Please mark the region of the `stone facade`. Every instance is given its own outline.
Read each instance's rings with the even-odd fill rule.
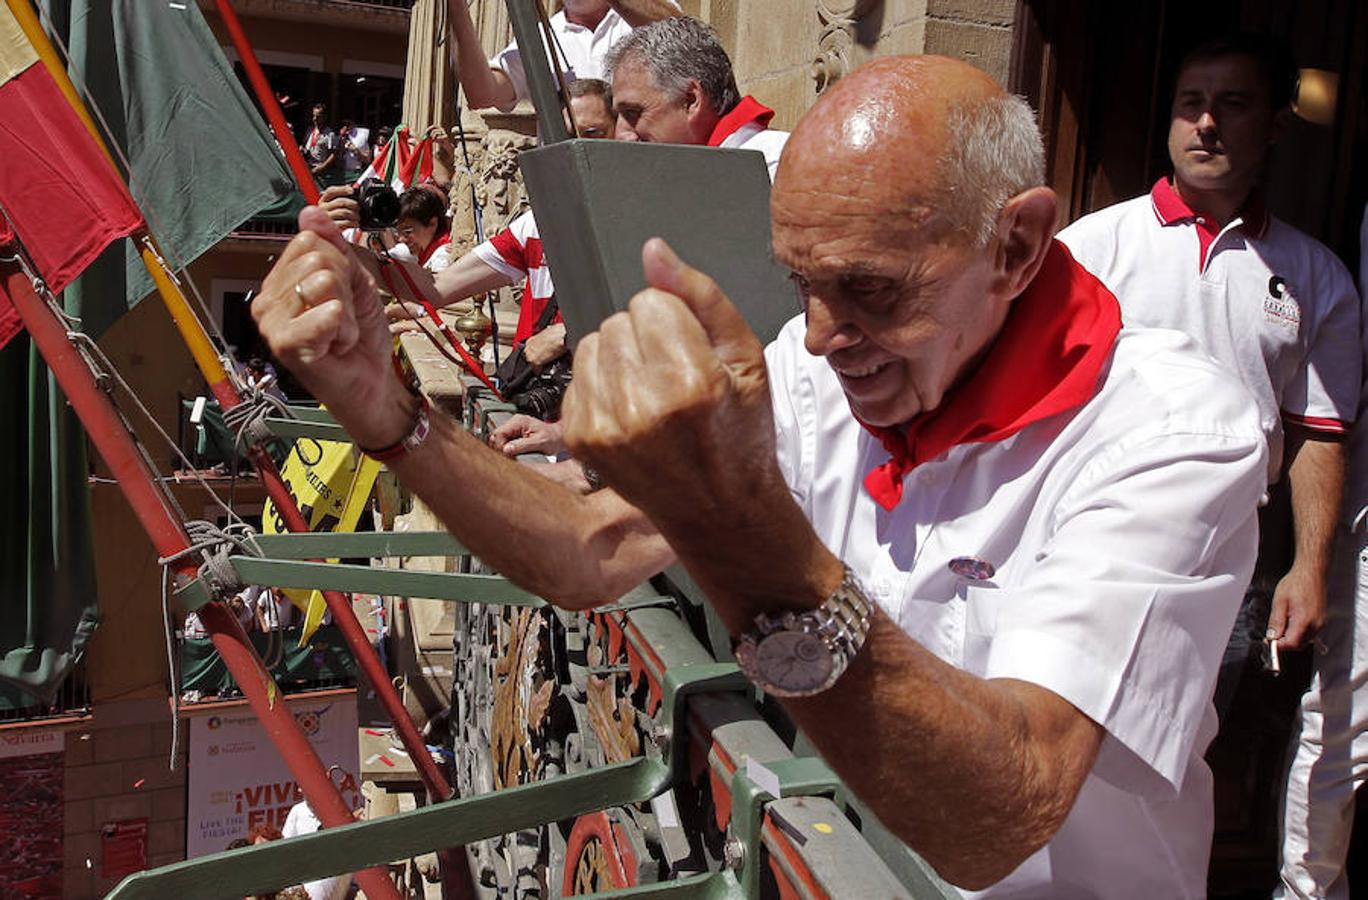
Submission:
[[[679,0],[684,13],[706,20],[716,29],[732,60],[741,92],[752,94],[776,111],[774,126],[790,130],[823,90],[853,68],[873,58],[899,54],[937,53],[967,60],[1007,85],[1012,47],[1016,0],[717,0]],[[492,234],[525,204],[515,167],[507,164],[536,132],[530,107],[522,103],[512,114],[466,112],[462,118],[474,157],[473,171],[482,203],[487,198],[485,229]],[[492,54],[512,39],[504,0],[475,0],[471,9],[486,53]],[[457,233],[471,233],[460,226],[471,220],[468,181],[457,171],[453,200]]]
[[[186,831],[186,749],[188,745],[188,723],[183,722],[178,763],[174,771],[168,767],[172,728],[165,699],[105,703],[98,706],[91,724],[66,734],[65,749],[63,871],[63,895],[71,900],[91,900],[106,895],[121,879],[100,878],[102,829],[112,823],[146,818],[148,822],[147,858],[150,868],[184,860]]]

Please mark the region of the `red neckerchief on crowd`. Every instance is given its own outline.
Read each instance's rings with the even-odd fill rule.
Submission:
[[[451,238],[451,233],[449,228],[444,227],[444,229],[436,235],[426,248],[419,259],[419,265],[426,265],[427,262],[440,247],[450,244]]]
[[[1040,271],[1025,291],[1013,301],[1007,320],[981,364],[966,380],[951,390],[936,409],[915,417],[906,427],[892,429],[863,426],[878,438],[893,458],[872,470],[863,481],[867,491],[884,510],[892,510],[902,498],[904,476],[917,466],[961,444],[1004,440],[1032,423],[1079,407],[1094,395],[1100,384],[1099,375],[1111,352],[1122,323],[1118,302],[1102,284],[1073,259],[1063,244],[1055,240]]]
[[[708,146],[716,147],[721,145],[727,138],[746,125],[754,123],[762,129],[767,128],[775,112],[747,95],[730,111],[718,120],[708,141]]]

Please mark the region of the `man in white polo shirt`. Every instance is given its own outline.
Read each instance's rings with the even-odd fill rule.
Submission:
[[[1213,757],[1223,761],[1217,775],[1232,794],[1223,807],[1239,806],[1239,821],[1270,822],[1274,816],[1274,794],[1254,773],[1281,762],[1299,685],[1263,675],[1262,650],[1271,666],[1281,650],[1309,647],[1326,620],[1326,579],[1344,472],[1343,437],[1357,412],[1361,375],[1359,299],[1347,270],[1327,247],[1266,213],[1259,188],[1268,151],[1288,110],[1297,71],[1278,42],[1254,36],[1234,36],[1193,49],[1180,65],[1172,108],[1168,147],[1175,174],[1156,183],[1150,193],[1082,218],[1059,235],[1080,262],[1117,294],[1127,324],[1177,329],[1195,338],[1203,349],[1240,378],[1253,394],[1269,447],[1269,484],[1285,480],[1286,494],[1270,489],[1275,501],[1264,511],[1260,560],[1224,660],[1216,697],[1223,724]],[[1232,823],[1230,845],[1265,844],[1266,827],[1243,831]],[[1277,499],[1291,495],[1291,565],[1287,564],[1288,522]]]
[[[1267,213],[1258,188],[1266,156],[1291,97],[1296,71],[1271,42],[1240,36],[1196,48],[1181,66],[1173,104],[1169,148],[1175,176],[1157,182],[1150,193],[1085,217],[1059,233],[1061,241],[1118,296],[1127,324],[1179,329],[1196,339],[1203,349],[1240,377],[1253,394],[1269,445],[1269,483],[1286,476],[1290,483],[1296,545],[1293,566],[1277,586],[1270,620],[1253,624],[1259,638],[1275,639],[1285,648],[1305,647],[1325,619],[1325,572],[1345,465],[1342,438],[1355,416],[1360,385],[1359,302],[1350,274],[1328,248]]]
[[[680,14],[676,0],[565,0],[563,8],[549,18],[556,47],[547,49],[549,62],[553,52],[566,81],[579,78],[604,78],[604,60],[611,47],[637,27],[664,18]],[[456,49],[457,74],[472,108],[495,107],[506,112],[530,95],[521,55],[515,40],[491,59],[486,61],[466,0],[448,0],[448,15]]]
[[[678,557],[734,635],[742,670],[780,703],[857,797],[949,881],[986,897],[1201,897],[1211,826],[1210,780],[1201,753],[1214,728],[1210,686],[1256,550],[1254,508],[1265,483],[1266,445],[1245,389],[1174,332],[1122,332],[1116,299],[1051,239],[1057,200],[1043,184],[1043,144],[1028,106],[961,61],[921,55],[872,61],[831,88],[802,120],[781,162],[772,197],[773,247],[803,290],[807,316],[788,325],[767,354],[716,285],[655,240],[642,249],[648,289],[581,342],[564,416],[570,449],[601,472],[607,488],[578,497],[492,451],[413,397],[393,373],[377,296],[321,213],[309,209],[252,306],[268,344],[353,435],[424,499],[471,551],[527,588],[573,609],[610,601]]]

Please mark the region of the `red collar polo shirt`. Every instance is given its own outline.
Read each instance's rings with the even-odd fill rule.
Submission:
[[[1201,756],[1217,727],[1211,696],[1219,663],[1256,555],[1256,503],[1264,488],[1266,443],[1246,391],[1176,331],[1121,329],[1117,301],[1056,242],[1036,280],[1018,300],[983,363],[930,411],[896,432],[864,428],[853,416],[836,375],[827,362],[804,351],[802,316],[790,322],[767,350],[780,465],[792,493],[827,547],[850,566],[886,615],[928,651],[974,676],[1027,680],[1069,701],[1106,730],[1099,756],[1056,837],[1001,882],[973,897],[1202,898],[1212,833],[1211,774]]]
[[[1203,350],[1240,378],[1255,400],[1269,447],[1269,483],[1279,480],[1283,460],[1284,422],[1331,434],[1344,434],[1355,418],[1361,384],[1360,303],[1351,275],[1337,257],[1322,244],[1267,213],[1256,201],[1222,229],[1192,211],[1165,179],[1159,180],[1148,194],[1083,217],[1058,235],[1082,265],[1097,276],[1120,300],[1125,325],[1176,329],[1193,337]]]

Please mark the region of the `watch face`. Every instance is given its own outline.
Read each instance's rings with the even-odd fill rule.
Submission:
[[[797,694],[814,693],[826,687],[834,668],[833,656],[821,638],[809,633],[797,631],[778,631],[763,638],[755,652],[756,668],[762,682],[772,686],[779,692]]]

